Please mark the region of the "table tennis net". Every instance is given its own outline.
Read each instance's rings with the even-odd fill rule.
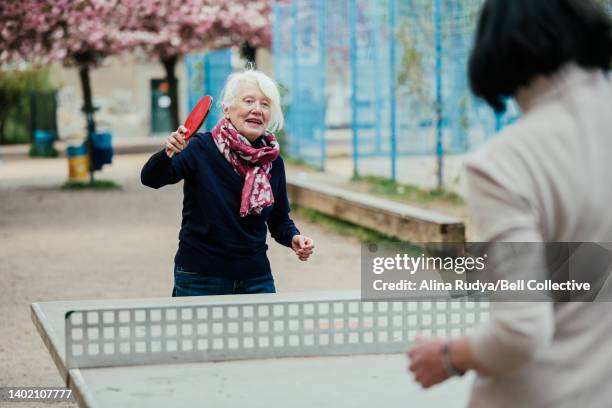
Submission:
[[[280,300],[276,301],[230,302],[216,301],[212,299],[201,303],[177,306],[120,308],[70,311],[65,317],[66,361],[69,368],[97,367],[271,358],[362,354],[396,353],[406,351],[417,335],[454,337],[466,334],[489,317],[488,302],[466,299],[413,301],[409,302],[390,301],[366,302],[359,299]]]

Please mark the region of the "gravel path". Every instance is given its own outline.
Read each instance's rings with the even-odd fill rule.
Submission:
[[[172,284],[172,259],[176,250],[182,197],[182,185],[169,186],[156,191],[142,186],[139,181],[139,171],[149,155],[125,155],[116,157],[113,165],[99,174],[99,178],[110,179],[120,183],[124,189],[116,191],[62,191],[58,188],[66,179],[67,159],[49,159],[10,161],[0,161],[0,279],[0,386],[63,386],[59,375],[30,318],[29,306],[32,302],[71,299],[154,297],[170,296]],[[292,251],[269,240],[269,254],[279,292],[343,289],[359,289],[359,243],[297,218],[296,222],[303,233],[314,238],[316,249],[313,258],[306,263],[299,262]],[[53,404],[58,408],[69,405]]]

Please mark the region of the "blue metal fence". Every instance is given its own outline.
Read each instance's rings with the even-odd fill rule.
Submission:
[[[204,71],[203,54],[196,53],[186,55],[185,60],[185,64],[187,79],[187,95],[188,111],[191,111],[195,106],[201,97],[205,95],[204,84]]]
[[[396,179],[398,164],[408,156],[425,156],[435,158],[438,163],[438,184],[442,185],[444,156],[465,153],[481,144],[518,116],[517,106],[511,102],[506,115],[496,116],[485,103],[472,97],[468,87],[467,62],[482,0],[285,0],[273,3],[273,58],[274,76],[281,87],[288,135],[289,155],[320,167],[325,168],[328,149],[328,129],[344,126],[350,137],[341,140],[351,145],[354,174],[368,174],[375,160],[378,173]],[[188,55],[185,61],[188,80],[188,104],[191,109],[205,93],[213,96],[216,103],[205,125],[209,130],[220,117],[219,95],[226,78],[232,71],[232,51],[228,49],[209,53]],[[606,8],[612,15],[612,0],[606,0]]]
[[[227,78],[232,72],[232,52],[230,48],[206,53],[204,59],[204,77],[206,93],[212,96],[215,104],[206,120],[205,125],[210,130],[218,121],[222,115],[222,111],[219,104],[221,92]]]
[[[353,125],[355,173],[367,172],[359,162],[359,157],[378,156],[389,157],[388,177],[396,179],[397,159],[407,155],[427,155],[436,157],[438,185],[442,185],[443,156],[450,154],[465,153],[495,133],[512,115],[496,118],[492,111],[481,102],[472,97],[467,83],[467,61],[482,0],[399,0],[363,1],[353,0],[355,8],[351,14],[366,17],[351,20],[352,33],[359,38],[351,42],[351,53],[354,57],[353,72],[356,95],[351,109],[358,111],[363,108],[359,90],[381,87],[389,91],[369,94],[376,105],[383,123],[378,123],[377,128],[386,130],[378,133],[382,135],[383,142],[376,143],[376,148],[372,150],[370,127],[357,120]],[[365,30],[382,41],[368,43],[360,41],[359,34]],[[382,61],[382,72],[373,73],[362,68],[376,63]]]
[[[286,128],[289,135],[289,152],[291,156],[299,158],[309,163],[323,168],[325,161],[325,125],[326,102],[325,93],[326,63],[326,45],[325,31],[327,2],[323,0],[294,0],[289,4],[275,3],[273,8],[275,19],[273,34],[274,69],[276,79],[284,90],[285,95],[284,99],[286,118]]]
[[[338,88],[337,81],[350,78],[350,104],[341,107],[349,114],[354,173],[365,174],[368,170],[362,164],[370,158],[385,158],[388,162],[387,176],[395,180],[398,160],[406,156],[424,155],[437,157],[441,172],[444,155],[465,153],[483,142],[517,115],[513,105],[506,116],[498,117],[482,102],[472,97],[467,83],[467,61],[482,0],[336,0],[332,2],[317,0],[294,0],[274,4],[273,63],[277,80],[289,88],[289,97],[285,99],[289,116],[288,130],[291,144],[290,155],[324,167],[325,161],[325,117],[331,127],[330,118],[336,116],[322,110],[328,107],[327,101]],[[338,57],[344,58],[344,63],[337,61]]]
[[[190,111],[204,95],[209,95],[213,97],[214,104],[208,116],[204,125],[204,129],[209,130],[215,125],[222,115],[222,111],[220,105],[220,95],[227,78],[232,72],[232,53],[231,49],[221,49],[223,50],[214,51],[203,54],[190,54],[186,56],[185,61],[187,74],[188,92],[188,107]]]
[[[395,90],[390,79],[391,71],[387,61],[394,57],[388,30],[381,25],[385,12],[385,4],[372,2],[365,0],[350,0],[349,9],[351,76],[352,83],[351,102],[352,120],[351,126],[354,169],[358,169],[360,164],[360,158],[372,155],[384,155],[390,151],[391,144],[396,140],[393,133],[394,128],[389,125],[395,120],[394,107]]]

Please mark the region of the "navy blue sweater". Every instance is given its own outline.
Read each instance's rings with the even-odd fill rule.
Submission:
[[[266,255],[267,225],[273,238],[282,245],[290,247],[293,235],[300,234],[289,216],[290,209],[287,196],[284,165],[280,155],[273,163],[270,180],[275,204],[264,209],[260,215],[252,214],[241,218],[239,214],[241,195],[244,182],[242,177],[238,175],[217,148],[210,133],[199,133],[191,138],[187,146],[181,153],[169,159],[163,150],[153,155],[142,169],[141,180],[144,185],[157,188],[184,180],[184,194],[181,229],[179,235],[179,247],[175,257],[175,264],[185,270],[211,276],[217,276],[240,280],[265,275],[271,273],[269,261]],[[252,144],[257,147],[262,144],[259,138]]]

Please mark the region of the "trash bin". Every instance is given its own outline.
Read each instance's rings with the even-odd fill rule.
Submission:
[[[53,146],[53,143],[55,139],[55,133],[51,131],[38,129],[34,131],[34,140],[30,150],[30,156],[35,157],[53,157],[57,156],[57,152]]]
[[[30,93],[30,104],[29,109],[31,136],[32,144],[30,150],[30,155],[34,157],[57,157],[57,151],[52,144],[57,138],[57,123],[56,119],[57,103],[56,92],[44,92],[34,91]]]
[[[101,132],[99,133],[94,133],[92,136],[92,144],[93,152],[92,150],[93,166],[93,170],[99,170],[106,164],[111,164],[113,155],[112,142],[112,136],[110,132]]]
[[[69,180],[78,181],[87,181],[89,174],[89,164],[86,141],[81,144],[74,146],[68,146],[66,152],[69,168]]]

